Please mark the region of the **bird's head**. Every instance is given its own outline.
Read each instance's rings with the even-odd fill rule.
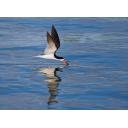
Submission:
[[[63,62],[64,65],[69,65],[68,61],[63,57],[56,56],[56,54],[54,54],[55,58],[60,61]]]

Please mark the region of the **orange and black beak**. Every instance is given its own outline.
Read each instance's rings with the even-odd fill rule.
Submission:
[[[69,65],[68,61],[64,59],[63,62],[64,65]]]

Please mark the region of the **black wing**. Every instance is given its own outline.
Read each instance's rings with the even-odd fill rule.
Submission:
[[[57,50],[60,46],[60,41],[56,28],[55,29],[54,25],[52,25],[51,34],[51,36],[53,40],[54,41],[57,48]]]

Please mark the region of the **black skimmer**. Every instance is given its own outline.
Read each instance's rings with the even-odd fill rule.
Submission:
[[[46,80],[45,81],[47,82],[48,86],[48,90],[50,94],[49,98],[48,99],[48,104],[55,103],[57,103],[56,97],[58,94],[58,88],[60,81],[61,83],[61,79],[57,74],[57,72],[62,71],[63,68],[57,67],[58,68],[50,67],[48,68],[40,68],[39,71],[41,74],[46,76]]]
[[[55,29],[54,25],[52,25],[51,33],[50,35],[48,31],[47,34],[47,39],[48,45],[47,46],[41,55],[36,56],[38,57],[48,59],[52,59],[61,61],[62,62],[66,65],[68,65],[68,64],[67,60],[63,57],[57,56],[56,53],[60,46],[60,41],[56,28]]]

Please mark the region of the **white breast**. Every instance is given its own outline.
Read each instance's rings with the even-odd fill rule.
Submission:
[[[36,56],[36,57],[48,59],[56,59],[54,56],[54,54],[50,54],[46,55],[40,55]]]

